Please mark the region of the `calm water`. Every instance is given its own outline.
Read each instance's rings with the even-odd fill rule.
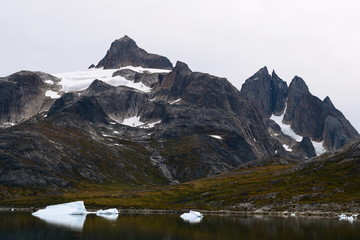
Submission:
[[[200,223],[192,224],[183,221],[179,216],[173,215],[121,215],[116,219],[108,219],[90,214],[86,217],[79,217],[51,220],[42,220],[33,216],[29,213],[0,213],[0,240],[13,239],[34,239],[38,240],[47,239],[53,240],[58,239],[123,239],[140,240],[144,239],[151,240],[189,240],[193,239],[200,240],[210,240],[215,239],[228,240],[242,239],[251,240],[272,239],[277,240],[286,239],[290,240],[315,239],[323,240],[342,239],[351,240],[360,239],[360,222],[351,223],[332,219],[302,218],[292,217],[288,218],[262,217],[237,217],[205,216]]]

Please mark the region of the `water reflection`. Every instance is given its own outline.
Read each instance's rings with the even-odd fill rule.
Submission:
[[[39,218],[49,224],[51,224],[76,230],[81,230],[83,229],[86,218],[86,215],[62,215],[50,216],[44,215],[46,216],[37,216],[35,217]]]
[[[110,220],[94,215],[88,215],[82,220],[67,220],[63,219],[59,222],[44,220],[34,217],[29,213],[0,213],[0,239],[49,239],[53,240],[62,239],[118,239],[157,240],[161,239],[172,240],[215,240],[219,239],[223,240],[244,239],[250,240],[275,239],[280,240],[285,239],[310,240],[314,239],[339,240],[351,240],[360,239],[360,221],[355,221],[352,223],[335,219],[308,218],[294,217],[285,218],[263,217],[211,216],[206,215],[199,224],[190,224],[182,220],[179,215],[119,215],[117,219]],[[78,226],[82,227],[80,232]],[[79,225],[76,225],[77,221],[79,221]],[[68,223],[64,226],[64,221]],[[74,225],[69,223],[74,221]]]

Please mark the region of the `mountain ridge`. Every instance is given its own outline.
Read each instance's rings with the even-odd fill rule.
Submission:
[[[227,79],[192,71],[187,64],[179,61],[174,66],[162,56],[149,54],[136,45],[135,41],[126,36],[112,43],[107,54],[96,67],[82,72],[53,76],[42,73],[19,73],[0,79],[0,85],[7,97],[0,101],[0,124],[4,128],[0,130],[0,184],[16,188],[23,187],[61,188],[70,189],[78,187],[82,184],[125,185],[130,188],[174,185],[231,171],[247,164],[267,164],[270,158],[284,164],[296,164],[316,156],[315,141],[322,141],[329,152],[339,149],[359,135],[340,111],[336,109],[328,97],[322,101],[311,94],[305,82],[297,75],[289,86],[273,71],[271,76],[265,66],[246,81],[241,90],[236,89]],[[15,79],[18,83],[10,96],[7,83]],[[37,83],[29,85],[27,81],[20,81],[24,74]],[[23,97],[31,96],[30,107],[24,103]],[[4,101],[18,95],[20,100]],[[290,134],[284,131],[284,127],[294,132]],[[277,123],[273,116],[282,117]],[[9,118],[14,126],[8,127]],[[6,111],[14,108],[18,110]]]

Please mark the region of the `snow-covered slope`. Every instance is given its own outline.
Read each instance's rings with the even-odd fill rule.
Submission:
[[[139,83],[135,83],[120,76],[113,77],[113,73],[119,70],[124,69],[129,69],[141,73],[145,72],[154,73],[166,73],[171,70],[158,69],[146,68],[129,66],[118,69],[108,69],[96,68],[83,70],[64,73],[55,74],[53,75],[61,79],[59,85],[61,85],[61,91],[65,92],[76,91],[81,91],[87,88],[93,81],[97,79],[107,83],[114,86],[125,86],[137,89],[138,90],[146,92],[150,91],[151,89],[140,82]],[[51,97],[55,94],[47,94]]]

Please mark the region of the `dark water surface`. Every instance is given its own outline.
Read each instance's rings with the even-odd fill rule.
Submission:
[[[151,240],[210,240],[214,239],[229,240],[241,239],[252,240],[272,239],[281,240],[310,240],[314,239],[325,240],[342,239],[351,240],[360,239],[360,222],[355,222],[339,221],[335,219],[311,218],[289,217],[290,218],[272,217],[243,217],[221,216],[205,216],[201,222],[196,224],[192,224],[185,222],[177,215],[121,215],[116,219],[108,219],[94,215],[72,217],[63,219],[59,218],[52,220],[42,220],[33,216],[29,213],[11,213],[0,212],[0,240],[33,239],[39,240],[48,239],[52,240],[61,239],[123,239],[140,240],[144,239]]]

